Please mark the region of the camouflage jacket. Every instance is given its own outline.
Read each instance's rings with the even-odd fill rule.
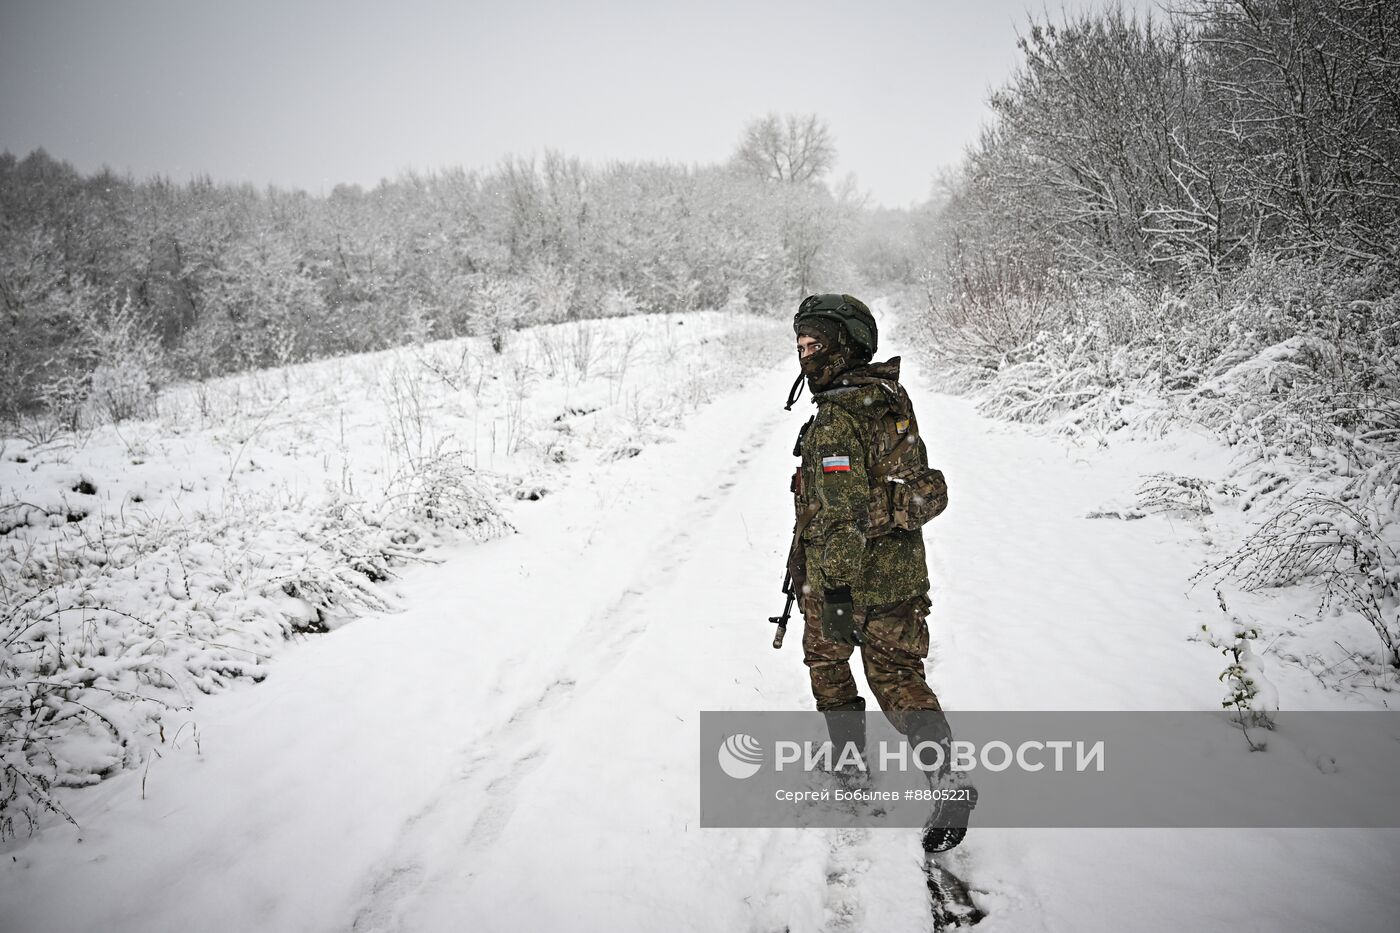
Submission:
[[[818,598],[823,590],[849,586],[857,607],[894,603],[926,593],[929,587],[922,531],[897,529],[870,536],[869,456],[881,418],[893,412],[892,398],[908,399],[898,381],[900,359],[896,357],[885,362],[862,365],[839,377],[837,386],[812,396],[818,412],[803,429],[798,448],[802,462],[793,484],[801,535],[791,555],[794,579],[807,585],[809,592]]]

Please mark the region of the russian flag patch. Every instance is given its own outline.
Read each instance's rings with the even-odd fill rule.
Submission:
[[[823,473],[846,472],[850,472],[850,461],[848,456],[823,457],[822,462]]]

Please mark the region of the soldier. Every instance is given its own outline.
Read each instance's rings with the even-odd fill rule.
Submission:
[[[811,295],[800,304],[794,322],[801,372],[787,401],[790,409],[806,382],[818,411],[802,428],[795,453],[802,457],[792,485],[798,515],[788,565],[804,619],[803,649],[818,710],[824,713],[838,757],[848,741],[865,753],[865,699],[860,696],[848,662],[858,645],[866,679],[891,723],[913,742],[934,741],[947,748],[949,734],[939,701],[926,680],[922,662],[929,650],[929,584],[921,525],[946,507],[947,489],[940,471],[930,469],[909,396],[899,382],[900,358],[872,363],[877,346],[877,324],[867,307],[851,295]],[[936,852],[955,845],[965,831],[935,827],[925,832],[925,848]]]

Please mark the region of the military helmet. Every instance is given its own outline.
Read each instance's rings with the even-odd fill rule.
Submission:
[[[800,303],[793,325],[796,332],[804,323],[818,324],[830,322],[840,326],[846,333],[854,347],[869,359],[873,358],[878,346],[878,333],[876,321],[866,305],[851,295],[839,294],[810,295]]]

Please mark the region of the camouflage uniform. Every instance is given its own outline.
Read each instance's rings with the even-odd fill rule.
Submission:
[[[794,319],[801,373],[787,396],[790,411],[805,380],[818,410],[804,427],[795,450],[802,462],[791,484],[798,516],[787,568],[802,602],[804,655],[818,709],[823,712],[833,747],[866,751],[865,701],[860,697],[848,661],[859,644],[867,680],[888,720],[916,746],[931,742],[944,747],[943,765],[928,775],[932,787],[948,782],[951,729],[922,671],[930,640],[926,620],[930,606],[922,526],[948,505],[947,486],[941,472],[930,467],[909,398],[899,383],[899,358],[871,364],[878,342],[878,324],[863,303],[848,294],[824,294],[805,297]],[[962,783],[973,796],[935,805],[920,840],[926,853],[944,852],[963,840],[976,789]],[[850,773],[837,769],[842,781],[858,780],[863,768]]]
[[[800,532],[794,543],[790,567],[799,590],[804,623],[803,647],[818,711],[863,710],[866,702],[859,695],[848,663],[854,649],[822,635],[823,593],[849,586],[866,677],[884,712],[941,709],[925,678],[922,664],[930,646],[926,616],[931,604],[922,531],[896,528],[871,535],[870,451],[881,443],[882,419],[892,419],[899,409],[910,413],[906,395],[898,383],[899,358],[882,363],[860,365],[815,383],[829,387],[812,395],[818,411],[805,427],[799,443],[801,466],[793,484]],[[905,732],[897,716],[891,721]]]

